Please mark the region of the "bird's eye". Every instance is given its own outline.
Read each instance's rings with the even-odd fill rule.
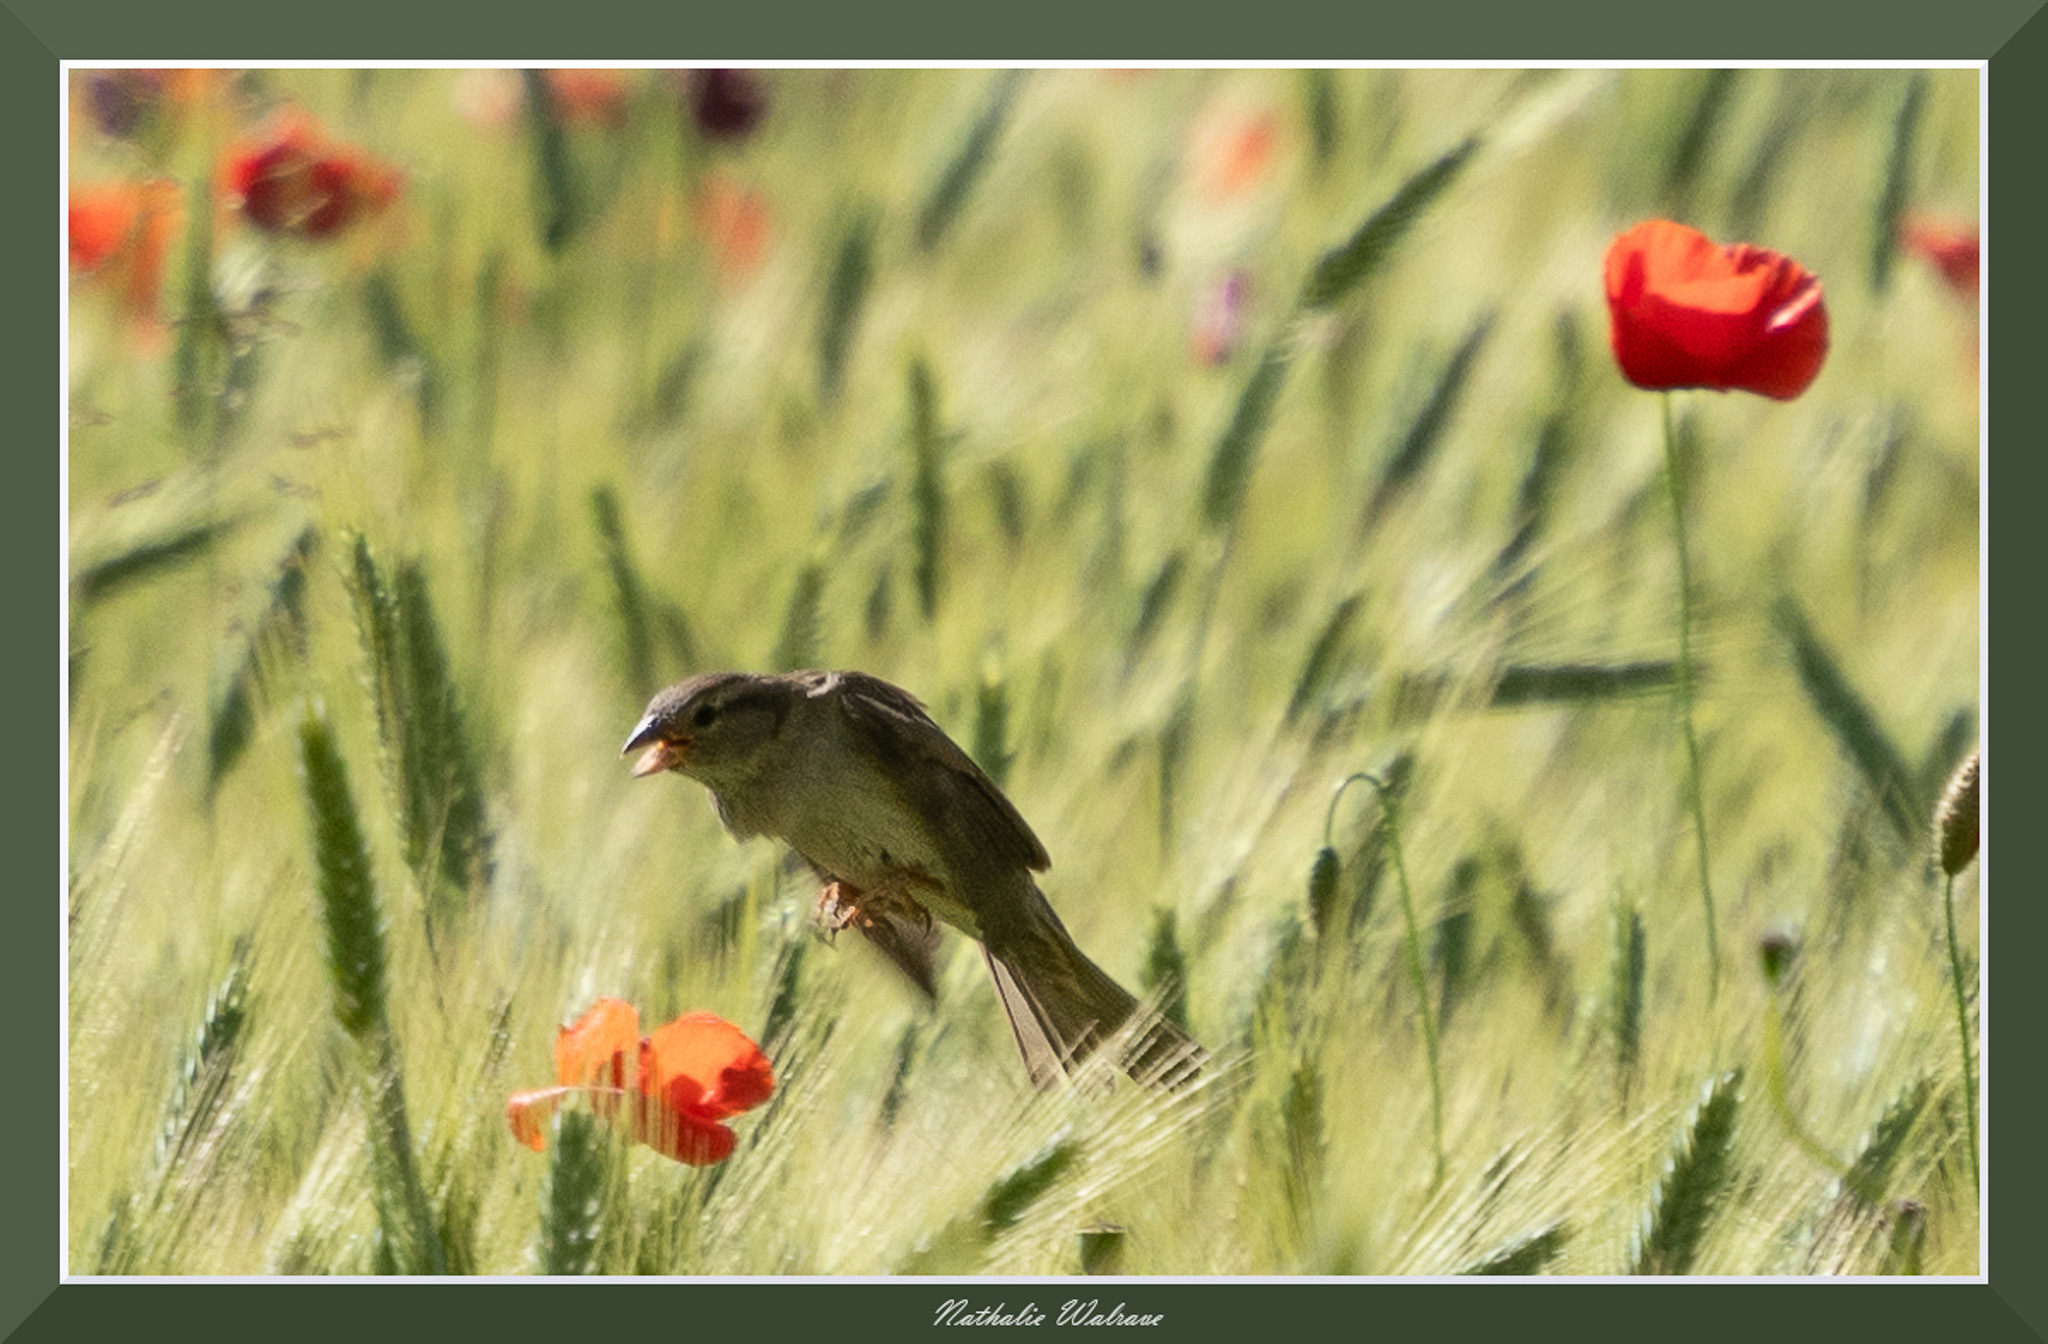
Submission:
[[[693,726],[700,729],[708,726],[718,717],[718,710],[715,705],[705,704],[696,709],[691,718]]]

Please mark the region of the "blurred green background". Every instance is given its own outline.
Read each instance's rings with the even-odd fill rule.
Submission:
[[[223,71],[203,80],[73,71],[73,187],[169,181],[159,284],[148,285],[147,229],[70,282],[68,1261],[71,1273],[1352,1274],[1977,1272],[1978,1224],[1932,806],[1976,736],[1980,638],[1977,307],[1898,241],[1902,220],[1976,219],[1981,75],[1965,70],[827,70],[550,72],[384,69]],[[808,925],[815,887],[768,842],[732,843],[694,783],[631,780],[617,750],[652,691],[695,670],[854,666],[904,685],[1002,783],[1053,855],[1046,893],[1096,961],[1182,1015],[1220,1064],[1192,1094],[1029,1090],[977,954],[951,937],[931,1008],[850,936],[828,947]],[[1658,396],[1623,383],[1607,351],[1599,264],[1612,235],[1653,214],[1792,254],[1825,283],[1834,348],[1799,400],[1675,393],[1692,560],[1700,738],[1722,962],[1712,994],[1671,684],[1677,598]],[[572,1122],[544,1157],[510,1142],[504,1098],[553,1081],[553,1028],[608,993],[655,1022],[707,1008],[763,1042],[781,1085],[724,1166],[691,1171]],[[326,235],[262,229],[228,197],[223,166],[287,107],[314,118],[334,155],[403,184]],[[372,1032],[338,1024],[315,821],[350,815],[371,859],[357,884],[389,994]],[[1954,886],[1974,1040],[1976,869]],[[349,779],[307,768],[310,705]],[[1775,989],[1757,964],[1766,935],[1794,948]]]

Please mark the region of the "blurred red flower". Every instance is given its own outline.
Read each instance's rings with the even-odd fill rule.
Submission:
[[[1979,229],[1976,224],[1926,215],[1915,215],[1906,217],[1901,226],[1901,242],[1904,248],[1934,265],[1954,292],[1973,303],[1978,300],[1981,263]]]
[[[681,1163],[698,1166],[720,1163],[733,1153],[737,1137],[720,1121],[760,1104],[774,1092],[771,1064],[752,1041],[730,1023],[708,1012],[683,1015],[644,1038],[639,1036],[637,1012],[621,1000],[602,998],[574,1023],[559,1030],[555,1053],[559,1086],[515,1094],[507,1101],[506,1114],[515,1138],[537,1151],[545,1150],[545,1123],[565,1097],[578,1093],[589,1096],[594,1112],[609,1122],[625,1124],[630,1137]]]
[[[754,272],[765,258],[772,233],[772,216],[766,196],[723,173],[711,173],[700,182],[692,200],[692,213],[696,230],[715,258],[720,273],[729,280],[741,280]]]
[[[226,193],[253,225],[264,230],[322,241],[386,206],[398,195],[403,179],[397,170],[353,148],[329,143],[317,123],[304,114],[290,114],[279,120],[265,135],[231,149],[222,162],[220,174]]]
[[[618,126],[625,122],[630,91],[626,72],[609,68],[556,68],[545,71],[546,83],[558,115],[564,124]]]
[[[1192,161],[1197,189],[1203,198],[1215,204],[1241,197],[1263,184],[1273,173],[1280,143],[1279,119],[1270,112],[1255,112],[1219,105],[1200,119],[1193,132]]]
[[[164,262],[181,216],[178,186],[167,179],[142,182],[122,182],[73,187],[69,193],[67,223],[70,270],[120,290],[123,304],[139,328],[156,332]]]
[[[1828,319],[1819,280],[1790,258],[1742,242],[1722,247],[1691,228],[1666,220],[1650,220],[1619,234],[1607,251],[1604,270],[1612,349],[1622,373],[1631,383],[1647,389],[1700,388],[1750,391],[1782,401],[1799,396],[1818,375],[1828,349]]]

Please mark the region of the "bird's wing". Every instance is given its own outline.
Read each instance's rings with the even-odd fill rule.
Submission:
[[[915,697],[887,682],[859,672],[827,673],[809,693],[815,695],[836,694],[854,731],[868,744],[919,814],[936,821],[987,861],[1041,871],[1050,867],[1049,855],[1022,816],[987,775],[935,724]],[[919,768],[935,764],[942,769]]]

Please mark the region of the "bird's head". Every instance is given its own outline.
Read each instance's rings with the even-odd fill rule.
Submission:
[[[631,771],[634,778],[671,770],[710,783],[745,774],[763,746],[776,734],[793,701],[792,689],[777,679],[742,673],[706,673],[670,686],[653,697],[622,749],[622,755],[642,750]]]

